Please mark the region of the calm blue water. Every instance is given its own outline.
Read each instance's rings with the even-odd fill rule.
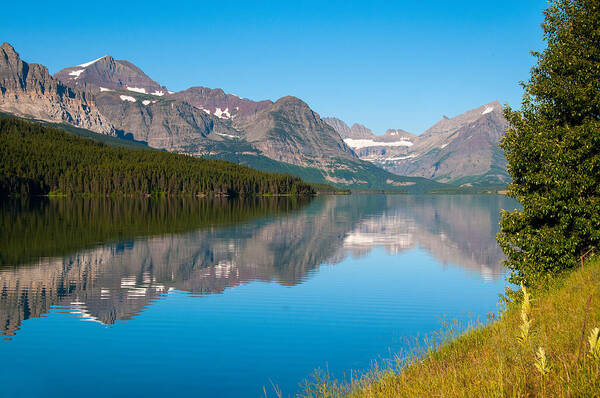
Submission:
[[[108,228],[94,225],[94,217],[114,217],[114,206],[69,205],[15,206],[0,214],[11,235],[23,237],[0,249],[0,327],[5,340],[0,341],[0,354],[5,364],[0,374],[1,397],[129,397],[133,396],[258,397],[273,393],[273,384],[292,397],[302,381],[319,366],[342,378],[345,372],[369,369],[373,360],[389,358],[408,348],[422,335],[441,329],[440,319],[485,320],[488,313],[497,310],[498,294],[504,291],[505,271],[500,264],[502,256],[495,239],[500,208],[515,209],[516,203],[503,196],[411,196],[356,195],[337,197],[320,197],[307,204],[255,205],[239,218],[228,204],[214,211],[221,216],[193,223],[189,214],[160,203],[143,204],[144,211],[134,213],[130,227],[119,214]],[[77,222],[64,215],[78,213]],[[163,216],[152,216],[155,206]],[[48,240],[42,247],[33,240]]]

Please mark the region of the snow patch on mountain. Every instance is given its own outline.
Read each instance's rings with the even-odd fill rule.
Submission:
[[[103,87],[100,87],[100,91],[103,92],[107,92],[114,91],[114,90]]]
[[[151,95],[158,96],[164,96],[164,92],[163,91],[159,91],[157,90],[152,93],[151,94]]]
[[[482,115],[488,114],[489,113],[493,111],[494,110],[493,107],[487,107],[482,113]]]
[[[127,90],[129,91],[138,92],[136,93],[146,94],[146,90],[143,88],[131,87],[127,86]]]
[[[227,108],[223,111],[222,112],[221,108],[217,107],[214,113],[214,115],[220,118],[225,118],[223,119],[230,118],[231,116],[229,112],[229,109]]]
[[[85,71],[85,69],[79,69],[81,70],[76,70],[69,73],[70,76],[76,76],[75,79],[77,79],[80,75],[81,73]]]
[[[385,158],[382,160],[387,161],[395,161],[409,159],[418,157],[417,156],[417,154],[410,154],[412,155],[402,156],[398,156]]]
[[[233,135],[221,133],[216,133],[216,134],[224,137],[233,138],[240,138],[238,137]]]
[[[124,95],[120,95],[120,99],[123,101],[136,102],[136,99],[133,97]]]
[[[388,146],[393,147],[402,146],[409,147],[413,145],[413,143],[407,140],[402,140],[391,142],[385,142],[377,141],[369,139],[355,139],[347,138],[343,140],[346,144],[352,148],[361,149],[359,148],[382,146]]]
[[[107,56],[102,56],[104,57],[101,57],[92,61],[83,64],[77,65],[84,68],[89,66],[102,59],[106,57]]]

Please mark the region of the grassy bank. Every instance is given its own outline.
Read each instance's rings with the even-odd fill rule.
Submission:
[[[427,351],[415,354],[404,366],[396,365],[384,370],[375,370],[346,384],[342,384],[325,376],[318,376],[308,382],[303,394],[307,397],[458,397],[509,396],[514,397],[537,396],[573,396],[600,397],[600,343],[597,339],[596,355],[591,352],[593,328],[600,327],[600,259],[591,259],[583,269],[574,270],[552,281],[550,288],[542,290],[527,290],[530,296],[529,305],[525,304],[521,293],[518,300],[510,304],[498,320],[487,326],[471,328],[455,339],[448,332],[444,341],[437,349],[433,343]]]

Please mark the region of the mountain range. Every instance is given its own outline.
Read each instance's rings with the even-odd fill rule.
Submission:
[[[444,119],[419,137],[400,130],[389,130],[384,137],[375,136],[368,128],[358,125],[350,127],[336,118],[323,119],[299,98],[288,96],[275,101],[255,101],[228,94],[222,90],[196,86],[175,93],[150,78],[140,68],[125,60],[117,60],[108,55],[79,65],[67,67],[52,76],[44,66],[23,61],[10,43],[0,45],[0,111],[24,117],[56,123],[63,123],[101,134],[144,143],[151,147],[184,154],[229,160],[259,169],[294,174],[308,181],[355,188],[397,189],[410,192],[425,191],[446,187],[445,183],[460,183],[505,182],[504,158],[496,145],[506,123],[502,118],[499,104],[491,103],[492,111],[478,117],[471,111],[454,119]]]
[[[390,129],[382,136],[374,135],[370,129],[356,123],[351,128],[344,122],[336,118],[323,118],[326,122],[332,126],[361,159],[371,162],[391,172],[402,175],[425,177],[440,182],[458,185],[505,185],[509,179],[506,169],[506,160],[498,143],[508,125],[503,115],[502,106],[497,100],[452,118],[444,117],[421,135],[412,134],[400,129]]]

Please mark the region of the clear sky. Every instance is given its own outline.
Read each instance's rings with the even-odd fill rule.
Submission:
[[[406,1],[196,1],[189,2],[78,1],[74,2],[8,2],[4,4],[0,40],[12,43],[25,61],[45,64],[53,74],[64,67],[82,63],[107,54],[133,62],[155,80],[175,91],[198,85],[224,90],[251,99],[277,99],[286,95],[297,95],[322,116],[336,116],[351,124],[358,121],[380,134],[389,128],[401,128],[418,134],[445,115],[451,117],[495,99],[519,108],[522,92],[519,81],[526,80],[534,59],[528,51],[544,48],[541,36],[542,11],[547,5],[546,0],[462,1],[436,0]]]

